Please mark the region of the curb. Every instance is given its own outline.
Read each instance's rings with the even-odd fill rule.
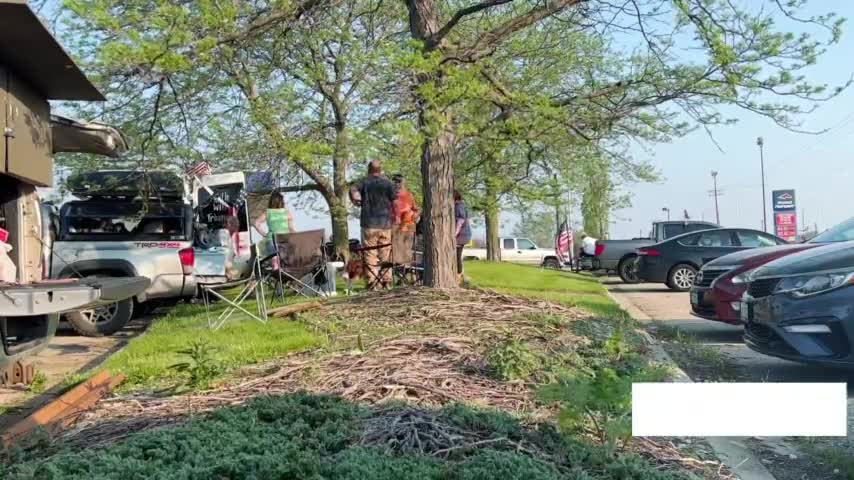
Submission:
[[[746,446],[736,437],[705,437],[718,459],[742,480],[777,480]],[[646,331],[642,331],[656,361],[672,366],[675,372],[673,381],[683,383],[693,383],[692,379],[676,363],[664,349],[661,343]],[[607,289],[607,295],[634,319],[642,323],[650,323],[654,320],[628,299]]]

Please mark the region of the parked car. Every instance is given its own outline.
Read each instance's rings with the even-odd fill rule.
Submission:
[[[752,271],[765,264],[782,257],[826,244],[854,240],[854,217],[833,227],[804,243],[756,249],[731,254],[712,261],[704,265],[698,274],[691,292],[692,314],[698,317],[742,326],[739,311],[741,298],[746,290],[747,279]]]
[[[719,257],[758,246],[785,245],[786,241],[770,234],[756,230],[735,228],[716,229],[684,234],[654,245],[638,248],[637,276],[643,281],[655,283],[664,283],[670,288],[677,291],[688,291],[693,286],[697,272],[705,264]]]
[[[66,313],[65,318],[78,333],[90,336],[109,335],[123,328],[132,317],[141,315],[160,305],[177,303],[181,299],[194,297],[196,290],[196,281],[193,273],[195,258],[193,247],[193,213],[182,180],[175,175],[159,172],[105,171],[72,176],[68,180],[68,187],[74,195],[88,198],[66,202],[60,207],[58,236],[53,246],[51,278],[90,278],[146,276],[151,280],[148,288],[133,297],[96,308]],[[153,186],[147,191],[140,191],[146,183]]]
[[[143,277],[89,281],[47,282],[45,276],[45,251],[39,235],[50,230],[44,218],[36,188],[50,186],[53,181],[53,154],[60,152],[79,152],[117,157],[126,146],[118,131],[107,126],[74,122],[52,115],[49,100],[75,100],[104,101],[103,97],[68,56],[24,1],[0,1],[0,16],[4,24],[16,27],[0,29],[0,112],[0,121],[4,134],[0,139],[0,226],[3,230],[4,273],[0,285],[0,376],[5,377],[14,363],[36,353],[46,346],[56,331],[60,313],[129,297],[144,289],[149,280]],[[21,39],[26,39],[26,55],[22,55]]]
[[[854,367],[854,307],[854,242],[849,241],[822,246],[783,257],[760,267],[752,273],[740,310],[741,317],[745,324],[744,340],[748,347],[760,353],[794,361],[850,368]]]
[[[597,241],[596,259],[592,262],[594,269],[599,270],[615,271],[624,283],[637,283],[641,280],[636,276],[637,249],[642,247],[659,243],[671,238],[690,232],[719,228],[716,224],[700,221],[665,221],[653,223],[649,238],[637,238],[630,240],[601,240]]]
[[[500,238],[501,252],[501,257],[502,261],[524,264],[544,266],[548,268],[561,268],[562,265],[554,249],[542,248],[538,247],[532,240],[525,238],[511,238]],[[485,260],[487,256],[486,248],[466,248],[462,251],[464,260]]]

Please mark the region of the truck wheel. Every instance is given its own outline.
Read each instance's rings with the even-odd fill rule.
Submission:
[[[683,292],[690,290],[694,283],[696,277],[697,271],[693,266],[686,264],[679,264],[672,268],[668,275],[667,286],[673,290]]]
[[[543,264],[544,268],[558,270],[562,269],[558,260],[554,258],[546,258]]]
[[[636,284],[641,282],[637,272],[637,267],[636,263],[637,259],[637,255],[630,255],[625,257],[619,262],[617,272],[623,282],[629,284]]]
[[[133,307],[132,318],[135,319],[143,317],[150,314],[153,311],[159,306],[156,302],[152,301],[142,303],[136,302],[135,301]]]
[[[66,319],[75,331],[82,335],[90,337],[98,337],[112,334],[122,329],[131,319],[133,312],[133,299],[129,298],[111,304],[99,306],[95,308],[67,313]]]

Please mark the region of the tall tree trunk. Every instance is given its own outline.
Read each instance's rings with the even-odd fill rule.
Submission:
[[[438,288],[454,288],[458,286],[456,276],[453,201],[454,134],[451,130],[451,116],[434,104],[432,99],[422,98],[419,87],[432,83],[441,83],[442,73],[437,66],[436,71],[420,74],[414,89],[419,121],[418,128],[424,139],[422,146],[421,167],[424,197],[424,259],[425,263],[424,282],[426,286]],[[430,39],[439,29],[439,10],[436,0],[405,0],[409,13],[409,25],[412,38],[422,42],[426,49]]]
[[[457,288],[455,253],[456,244],[454,236],[455,222],[453,200],[453,183],[454,137],[452,132],[443,129],[433,139],[427,138],[422,147],[421,169],[423,182],[425,222],[424,226],[424,255],[425,265],[424,282],[426,286],[438,288]]]
[[[346,259],[349,255],[348,211],[347,207],[349,188],[346,177],[349,160],[349,143],[348,132],[345,118],[336,122],[335,133],[336,137],[333,155],[333,179],[332,179],[335,201],[329,204],[332,226],[333,241],[336,255]]]
[[[500,216],[500,212],[497,187],[493,178],[488,178],[486,181],[485,215],[487,260],[492,261],[501,261],[501,249],[499,236]]]
[[[332,235],[335,248],[336,257],[342,258],[346,260],[349,256],[349,242],[348,221],[349,213],[345,203],[339,200],[331,203],[327,200],[331,219],[332,229]]]

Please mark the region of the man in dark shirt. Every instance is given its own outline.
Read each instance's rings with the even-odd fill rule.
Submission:
[[[365,252],[365,257],[369,288],[374,289],[378,284],[385,288],[390,287],[392,282],[391,272],[387,270],[381,278],[377,280],[379,265],[389,260],[391,248],[391,235],[394,211],[394,201],[397,193],[394,184],[383,176],[380,161],[374,160],[368,164],[368,176],[350,189],[350,197],[354,204],[361,207],[360,223],[363,247],[368,248]]]

